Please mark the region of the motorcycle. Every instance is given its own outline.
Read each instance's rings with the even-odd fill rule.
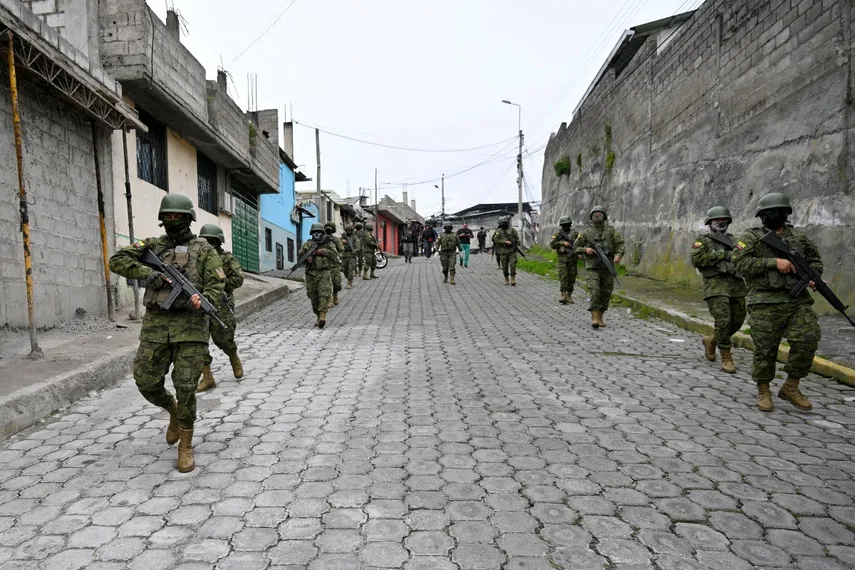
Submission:
[[[374,254],[376,259],[376,269],[381,269],[385,268],[388,263],[388,260],[384,253],[380,251],[376,251]]]

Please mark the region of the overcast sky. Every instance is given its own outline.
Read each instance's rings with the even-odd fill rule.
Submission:
[[[440,176],[445,173],[446,212],[453,212],[481,202],[517,201],[515,157],[518,108],[500,103],[505,98],[521,105],[525,147],[531,156],[523,161],[530,192],[522,198],[539,200],[543,151],[549,136],[569,116],[624,29],[698,6],[701,0],[432,0],[148,0],[154,12],[164,20],[167,1],[185,18],[189,32],[181,39],[214,79],[221,60],[234,79],[231,95],[246,110],[248,73],[258,74],[258,109],[279,108],[281,120],[288,105],[295,121],[335,133],[387,145],[424,149],[445,150],[492,146],[466,152],[414,152],[369,145],[321,133],[322,186],[343,196],[357,194],[359,186],[374,188],[374,168],[378,168],[379,192],[401,200],[403,182],[423,216],[440,210]],[[295,125],[295,160],[307,175],[316,177],[314,130]],[[285,9],[289,8],[264,36],[239,56]],[[453,175],[485,161],[483,165],[462,174]]]

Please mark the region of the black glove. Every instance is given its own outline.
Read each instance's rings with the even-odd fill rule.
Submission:
[[[170,283],[167,277],[162,273],[158,271],[152,271],[146,279],[146,288],[151,288],[154,290],[159,290],[168,287]]]

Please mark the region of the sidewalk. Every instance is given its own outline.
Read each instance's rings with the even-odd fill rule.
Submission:
[[[29,351],[29,331],[0,331],[0,438],[22,430],[91,392],[111,386],[129,375],[132,361],[138,342],[140,324],[131,320],[129,314],[132,308],[124,307],[116,315],[116,323],[110,323],[106,319],[82,315],[58,328],[38,333],[38,343],[45,356],[43,360],[31,360],[27,358]],[[244,286],[236,291],[236,317],[238,321],[280,298],[303,287],[300,283],[246,273]]]
[[[705,335],[713,334],[713,320],[699,291],[665,282],[638,277],[624,275],[619,277],[620,284],[615,286],[614,294],[619,299],[618,304],[628,305],[642,316],[652,316],[676,324],[681,327]],[[835,313],[834,315],[824,315],[819,318],[823,336],[812,369],[814,373],[833,378],[850,386],[855,386],[855,350],[853,346],[855,331],[842,316]],[[753,351],[753,343],[748,333],[749,327],[745,324],[741,332],[734,335],[734,345]],[[788,346],[781,346],[778,358],[780,362],[785,362],[789,353]]]

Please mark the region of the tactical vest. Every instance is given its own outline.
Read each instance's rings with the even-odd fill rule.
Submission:
[[[750,288],[762,291],[777,290],[791,291],[799,282],[801,277],[794,273],[783,274],[778,271],[776,267],[772,267],[763,274],[754,275],[747,278],[747,282]],[[787,245],[789,249],[805,256],[805,241],[800,231],[788,226],[789,231],[777,236]],[[765,228],[760,227],[748,230],[757,237],[755,256],[759,258],[779,258],[779,253],[759,241],[767,231]],[[806,289],[804,294],[810,296]]]
[[[559,257],[559,262],[575,262],[575,257],[573,254],[575,241],[578,237],[578,232],[571,230],[567,240],[564,239],[564,235],[563,230],[558,233],[559,240],[565,241],[569,241],[570,245],[571,246],[567,247],[560,245],[557,250]]]
[[[187,276],[190,281],[199,291],[203,290],[203,281],[198,272],[198,256],[204,245],[209,245],[206,240],[199,238],[194,238],[185,244],[171,246],[155,252],[164,263],[172,265],[180,269]],[[147,287],[143,299],[144,306],[149,309],[156,308],[168,297],[171,291],[171,287],[167,287],[157,290]],[[181,310],[190,308],[189,299],[182,294],[174,303],[171,310]]]
[[[439,237],[438,242],[440,252],[453,252],[457,250],[455,242],[455,235],[453,234],[442,233]]]
[[[511,230],[511,228],[505,229],[499,228],[494,234],[494,239],[499,253],[506,253],[504,254],[515,252],[515,245],[506,245],[504,241],[514,241],[514,235]]]
[[[731,261],[725,260],[721,260],[714,266],[699,268],[698,271],[705,280],[723,275],[728,275],[737,276],[735,264]],[[727,251],[725,246],[710,238],[705,235],[698,239],[704,239],[705,244],[709,250],[714,252]],[[727,235],[733,240],[733,236]]]

